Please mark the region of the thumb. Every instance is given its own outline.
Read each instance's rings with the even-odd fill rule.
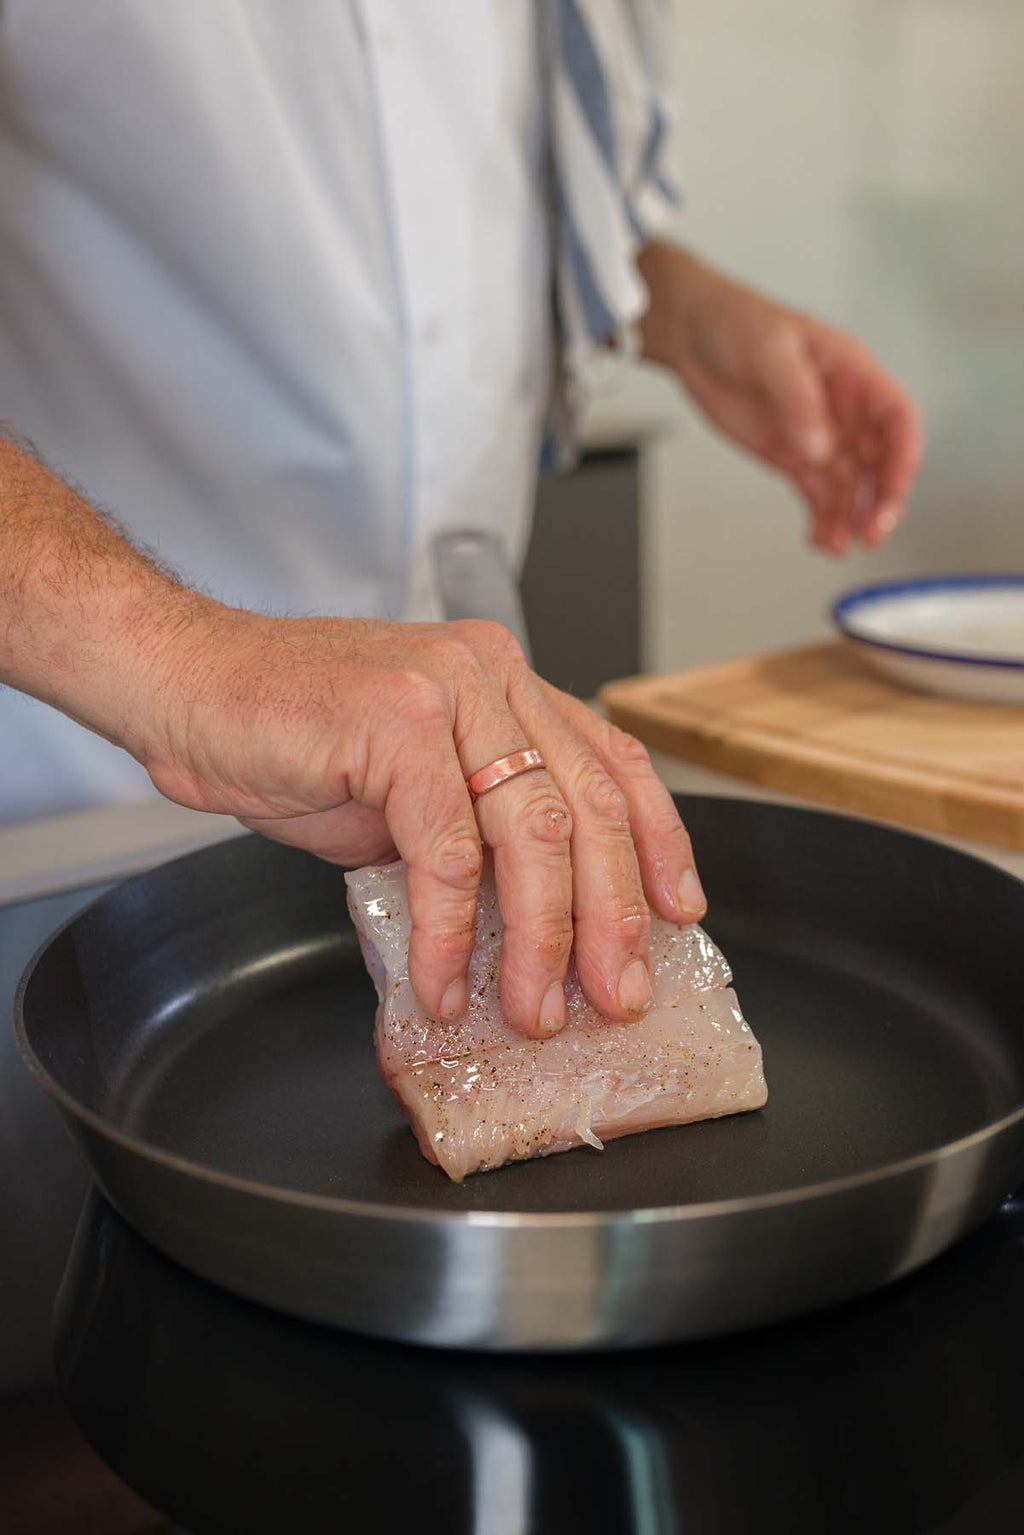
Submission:
[[[821,464],[828,460],[835,448],[835,432],[823,382],[798,330],[788,323],[772,329],[761,344],[756,360],[758,383],[775,417],[776,429],[787,445],[799,458],[810,464]]]

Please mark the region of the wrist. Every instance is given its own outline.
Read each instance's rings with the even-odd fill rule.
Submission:
[[[649,307],[641,322],[641,339],[645,358],[679,373],[697,344],[697,332],[701,312],[724,280],[711,268],[683,248],[662,241],[652,241],[640,252],[637,266],[649,293]]]
[[[34,453],[0,436],[0,680],[35,697],[142,758],[166,682],[167,659],[195,622],[218,605],[189,589],[126,538],[115,522],[96,513],[73,488],[51,473]]]
[[[336,693],[346,666],[348,630],[366,626],[341,619],[271,617],[242,608],[234,608],[184,589],[156,622],[148,619],[142,637],[132,646],[131,691],[138,704],[122,742],[145,767],[161,793],[193,808],[241,814],[239,785],[249,777],[260,778],[263,747],[287,735],[297,742],[309,728],[337,711]]]
[[[167,760],[175,753],[175,743],[187,735],[186,715],[190,704],[215,695],[214,661],[222,661],[232,610],[194,590],[168,582],[167,587],[135,593],[125,601],[112,624],[100,689],[104,718],[91,724],[149,768],[154,761]]]
[[[191,611],[208,600],[180,586],[157,569],[125,561],[122,566],[77,551],[63,546],[52,552],[44,539],[38,539],[27,567],[7,607],[0,679],[52,706],[140,758],[154,698],[164,689],[164,669],[174,633],[185,633]]]

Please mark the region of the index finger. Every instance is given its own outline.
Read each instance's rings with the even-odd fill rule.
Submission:
[[[426,700],[417,705],[415,732],[407,732],[408,720],[396,719],[404,741],[416,740],[417,752],[402,751],[393,770],[384,808],[388,827],[398,852],[406,862],[411,923],[409,978],[417,997],[429,1013],[449,1018],[460,1017],[468,1004],[468,968],[474,942],[477,899],[483,860],[481,840],[453,740],[451,724],[441,701]]]

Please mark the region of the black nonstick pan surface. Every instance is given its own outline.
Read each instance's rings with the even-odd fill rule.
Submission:
[[[107,1197],[146,1238],[186,1266],[242,1295],[299,1315],[405,1341],[500,1349],[624,1346],[718,1334],[814,1310],[872,1289],[918,1266],[985,1219],[1024,1177],[1024,1022],[1021,1004],[1024,884],[988,864],[924,839],[842,816],[703,796],[681,801],[711,901],[708,928],[731,960],[744,1010],[762,1043],[771,1099],[760,1113],[654,1132],[471,1178],[458,1187],[425,1162],[376,1071],[372,1046],[374,997],[345,907],[342,871],[254,836],[220,844],[125,882],[54,935],[35,958],[19,990],[16,1024],[28,1066],[59,1105]]]

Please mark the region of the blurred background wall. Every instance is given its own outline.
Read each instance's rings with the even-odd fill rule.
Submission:
[[[649,668],[673,668],[807,638],[823,630],[827,601],[843,586],[893,573],[970,568],[1024,568],[1024,10],[1021,0],[676,0],[673,62],[678,83],[680,172],[686,200],[675,233],[707,258],[782,299],[816,311],[856,331],[910,384],[925,412],[929,452],[910,518],[885,551],[836,562],[805,549],[803,514],[785,485],[720,441],[652,372],[638,368],[598,410],[597,416],[636,412],[668,424],[650,440],[642,459],[643,661]]]

